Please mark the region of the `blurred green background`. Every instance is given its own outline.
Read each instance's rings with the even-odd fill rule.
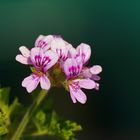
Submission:
[[[55,104],[55,108],[60,115],[67,118],[72,119],[83,125],[83,131],[76,136],[81,140],[106,140],[104,139],[114,140],[121,139],[140,140],[140,92],[139,88],[140,57],[140,1],[138,0],[69,0],[0,0],[0,82],[1,86],[12,86],[11,101],[13,96],[18,96],[22,103],[27,104],[29,95],[21,85],[22,79],[30,74],[29,67],[22,65],[15,61],[15,57],[19,52],[18,50],[19,46],[24,45],[30,48],[33,47],[35,39],[41,34],[45,35],[52,34],[60,35],[69,42],[76,46],[82,42],[87,43],[92,46],[92,57],[89,65],[98,64],[102,65],[103,71],[101,75],[102,79],[100,82],[101,86],[100,91],[87,91],[88,101],[85,105],[77,104],[73,104],[68,94],[62,89],[58,90],[54,90],[51,96],[53,96]]]

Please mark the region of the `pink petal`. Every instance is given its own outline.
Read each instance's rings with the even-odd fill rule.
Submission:
[[[62,59],[66,59],[67,58],[68,48],[67,49],[65,41],[61,38],[55,38],[51,43],[51,50],[58,54],[58,56]]]
[[[40,80],[40,84],[42,89],[46,89],[46,90],[50,89],[51,84],[49,79],[44,75],[45,76],[41,76]]]
[[[58,48],[65,47],[65,45],[66,45],[64,40],[61,38],[55,38],[51,43],[51,49],[56,50]]]
[[[82,63],[81,59],[75,58],[69,58],[64,62],[63,67],[64,73],[66,74],[67,78],[67,79],[72,78],[79,75],[82,69]]]
[[[69,85],[70,89],[70,94],[72,94],[76,99],[78,101],[83,104],[86,103],[87,99],[86,95],[85,94],[81,89],[77,90],[77,92],[75,92],[75,90],[70,86]],[[74,103],[75,103],[75,100],[73,100],[75,98],[72,99]]]
[[[27,87],[33,79],[33,74],[31,74],[31,75],[25,78],[24,79],[22,82],[22,86],[25,87]]]
[[[40,77],[36,76],[38,75],[33,74],[29,76],[24,79],[22,83],[22,86],[26,88],[27,92],[30,93],[37,87],[39,83]]]
[[[81,70],[83,71],[82,72],[81,75],[85,78],[91,78],[92,76],[91,72],[90,72],[89,68],[85,68]]]
[[[79,81],[79,86],[82,88],[88,89],[92,89],[95,88],[96,84],[93,80],[87,79],[77,79],[72,81],[76,82]]]
[[[70,44],[67,46],[68,50],[68,56],[69,58],[73,58],[76,57],[77,52],[75,48],[71,45]]]
[[[25,57],[29,57],[30,55],[30,50],[24,46],[21,46],[19,49],[23,56]]]
[[[73,94],[73,91],[69,85],[70,92],[70,96],[74,104],[75,103],[77,102],[76,99]]]
[[[48,56],[50,60],[50,61],[46,66],[44,69],[46,70],[44,71],[46,71],[54,65],[55,65],[58,60],[58,55],[54,52],[50,50],[48,50],[45,54],[45,56]]]
[[[17,55],[15,59],[19,62],[26,65],[29,64],[28,59],[28,58],[21,55]]]
[[[82,43],[81,43],[76,49],[79,55],[82,56],[83,59],[83,63],[86,63],[89,59],[91,55],[91,49],[89,45]]]
[[[35,47],[40,47],[41,46],[40,42],[41,43],[40,41],[45,37],[43,35],[39,35],[35,42]]]
[[[36,40],[35,43],[35,47],[43,48],[44,50],[45,51],[49,49],[50,47],[50,45],[51,41],[55,38],[51,35],[45,36],[44,35],[40,35]]]
[[[64,62],[63,67],[64,71],[67,76],[69,76],[71,74],[69,69],[71,69],[69,68],[73,66],[76,67],[77,65],[76,61],[73,60],[75,59],[69,58]]]
[[[40,55],[40,48],[33,48],[31,49],[31,53],[30,57],[33,64],[37,63],[36,62],[35,57],[36,55]]]
[[[94,75],[90,78],[95,81],[99,81],[101,78],[101,77],[97,75]]]
[[[96,65],[90,68],[90,72],[95,75],[99,74],[102,70],[102,67],[98,65]]]

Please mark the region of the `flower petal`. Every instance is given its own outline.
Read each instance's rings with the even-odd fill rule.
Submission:
[[[75,58],[77,53],[76,49],[71,45],[70,44],[67,46],[68,50],[68,58]]]
[[[102,78],[100,76],[96,75],[92,75],[91,79],[95,81],[98,81]]]
[[[80,55],[82,57],[84,65],[87,61],[88,61],[91,55],[91,50],[90,46],[84,43],[81,43],[76,49],[78,53],[77,55]]]
[[[81,63],[82,64],[83,63],[78,61],[77,63],[77,59],[72,58],[68,58],[64,63],[63,65],[64,73],[66,74],[67,78],[71,78],[79,75],[81,71],[82,67]]]
[[[70,96],[74,104],[75,103],[77,102],[76,99],[73,94],[73,91],[69,85],[70,92]]]
[[[28,59],[29,58],[22,56],[24,55],[17,55],[15,59],[19,62],[23,64],[28,65],[29,64]]]
[[[45,36],[44,35],[40,35],[36,40],[35,43],[35,47],[43,48],[44,50],[45,51],[49,49],[50,47],[50,45],[51,41],[55,38],[51,35]]]
[[[37,63],[36,62],[35,57],[36,56],[40,55],[40,48],[33,48],[32,47],[31,52],[30,58],[33,64]]]
[[[82,88],[88,89],[92,89],[95,88],[96,84],[93,80],[87,79],[77,79],[72,81],[76,82],[79,81],[79,86]]]
[[[42,77],[41,75],[40,82],[41,88],[44,89],[48,90],[50,88],[51,84],[49,79],[44,75]]]
[[[55,38],[51,43],[51,50],[58,54],[59,58],[65,60],[67,57],[68,52],[68,48],[66,46],[66,42],[61,38]]]
[[[31,75],[25,78],[22,83],[22,86],[26,88],[27,92],[30,93],[37,87],[39,83],[40,77],[36,76],[38,75],[32,74]]]
[[[81,75],[85,78],[91,78],[92,76],[91,72],[90,72],[89,68],[83,68],[82,71]]]
[[[24,57],[29,57],[30,55],[30,51],[27,47],[23,46],[22,45],[19,49],[21,53]]]
[[[74,64],[71,63],[73,63],[71,58],[69,58],[64,62],[63,67],[64,71],[67,76],[71,75],[70,74],[69,68]]]
[[[86,95],[85,94],[81,89],[77,90],[77,92],[75,92],[75,90],[70,86],[69,85],[70,90],[70,94],[72,94],[76,99],[78,101],[83,104],[86,103],[87,99]],[[73,97],[72,99],[74,103],[76,103]],[[72,96],[71,95],[71,97],[72,97]]]
[[[94,65],[94,66],[90,68],[90,72],[95,75],[99,74],[102,70],[102,67],[99,65]]]
[[[58,60],[58,55],[54,52],[50,50],[48,50],[47,52],[46,50],[45,56],[49,58],[50,59],[50,63],[49,61],[44,69],[46,71],[54,65],[55,65],[55,64]]]

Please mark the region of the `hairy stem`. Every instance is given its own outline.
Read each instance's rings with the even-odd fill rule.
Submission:
[[[25,114],[18,127],[14,133],[11,137],[11,138],[6,139],[8,140],[19,140],[23,133],[27,125],[35,111],[41,103],[42,101],[45,97],[48,91],[44,90],[41,90],[41,91],[38,95],[34,100],[32,104],[30,105]]]

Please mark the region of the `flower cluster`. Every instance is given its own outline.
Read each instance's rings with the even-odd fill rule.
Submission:
[[[55,36],[51,35],[46,36],[40,35],[35,42],[34,47],[30,50],[25,47],[26,46],[21,46],[19,49],[21,53],[16,56],[16,60],[21,63],[26,65],[30,65],[32,73],[22,81],[22,86],[26,88],[29,93],[33,91],[37,87],[40,82],[41,89],[49,90],[51,86],[64,86],[66,90],[70,91],[70,96],[73,102],[74,103],[79,102],[83,104],[86,102],[87,98],[85,94],[81,89],[81,88],[90,89],[94,89],[98,90],[99,89],[99,85],[98,80],[99,82],[100,78],[98,75],[102,70],[101,66],[97,65],[95,65],[91,67],[87,67],[86,65],[91,55],[91,49],[89,45],[82,43],[78,46],[75,48],[69,43],[59,36]]]

